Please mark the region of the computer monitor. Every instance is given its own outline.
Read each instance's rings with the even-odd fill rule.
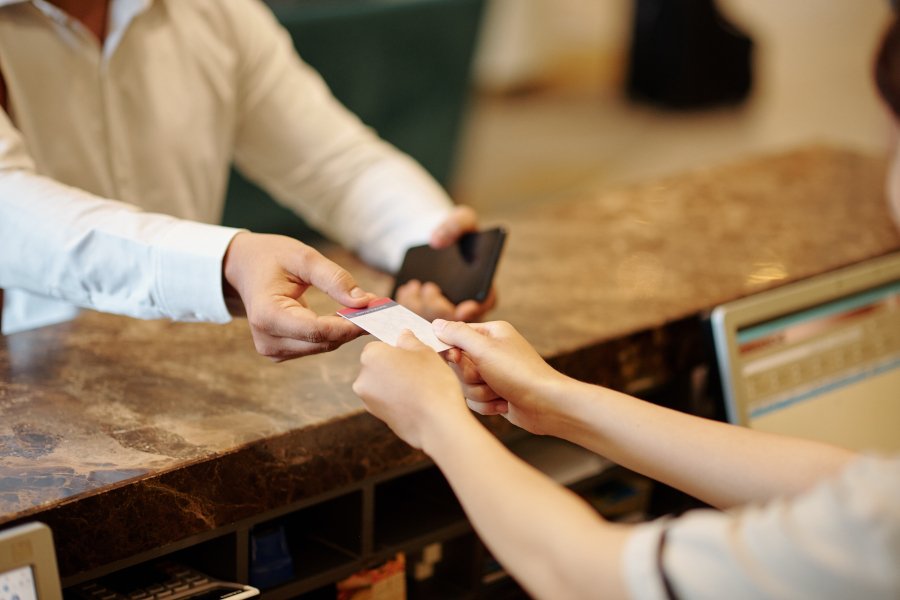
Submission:
[[[712,332],[728,421],[755,429],[821,440],[857,450],[893,452],[900,450],[900,253],[895,253],[812,278],[777,288],[716,307],[711,314]]]
[[[35,522],[0,531],[0,600],[62,600],[61,587],[51,532],[48,526]]]

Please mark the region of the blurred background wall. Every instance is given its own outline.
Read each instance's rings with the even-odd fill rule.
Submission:
[[[891,12],[886,0],[266,0],[288,28],[302,56],[320,71],[337,96],[380,134],[419,160],[459,200],[488,215],[566,196],[585,186],[614,186],[814,143],[834,144],[884,156],[892,143],[892,128],[871,80],[874,54]],[[683,96],[699,84],[721,85],[736,67],[707,66],[713,76],[692,72],[692,67],[719,55],[696,41],[704,10],[715,12],[749,38],[752,86],[740,101],[691,103]],[[659,72],[669,77],[668,87],[682,86],[680,102],[654,102],[628,93],[635,72],[632,51],[638,6],[644,17],[666,10],[659,29],[644,29],[644,49],[664,59],[686,52],[675,70],[670,62]],[[224,222],[303,237],[311,235],[300,222],[245,181],[234,178]]]
[[[636,0],[488,0],[473,69],[476,92],[468,117],[456,175],[450,186],[458,198],[485,209],[500,209],[559,196],[584,183],[614,185],[811,143],[831,143],[882,155],[892,143],[892,128],[871,79],[874,54],[891,12],[888,0],[718,0],[717,9],[753,40],[753,87],[745,103],[692,110],[673,110],[629,100],[624,92]]]

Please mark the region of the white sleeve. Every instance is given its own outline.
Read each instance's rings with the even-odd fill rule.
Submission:
[[[895,599],[900,597],[900,461],[868,457],[854,462],[840,477],[830,480],[795,498],[778,500],[761,507],[748,507],[731,513],[711,510],[696,510],[678,518],[640,525],[626,544],[623,568],[632,598],[666,599],[664,580],[668,580],[675,598],[804,598],[815,599],[840,598]],[[661,556],[660,542],[664,528],[667,532]]]
[[[224,252],[237,230],[185,221],[164,215],[142,212],[132,205],[98,197],[37,174],[21,138],[4,111],[0,110],[0,288],[17,289],[87,308],[139,317],[226,322],[231,319],[223,298],[221,277]]]
[[[407,247],[426,242],[433,229],[446,217],[453,205],[444,190],[419,164],[376,136],[334,98],[320,77],[297,56],[287,32],[279,25],[266,7],[256,0],[240,0],[226,5],[233,10],[231,16],[239,51],[239,100],[234,159],[239,170],[328,236],[358,253],[366,262],[391,271],[398,268]]]

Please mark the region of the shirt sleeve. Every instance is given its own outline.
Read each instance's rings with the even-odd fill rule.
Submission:
[[[653,522],[639,526],[627,543],[624,559],[625,576],[632,598],[666,599],[664,578],[670,582],[676,598],[851,598],[884,599],[900,597],[900,469],[900,461],[868,457],[855,462],[840,476],[794,498],[780,499],[760,507],[748,507],[731,513],[697,509],[677,519]],[[667,529],[665,546],[658,557],[662,528]]]
[[[290,37],[264,5],[256,0],[241,0],[228,4],[238,51],[239,105],[235,136],[235,162],[240,171],[329,237],[358,253],[365,261],[389,271],[397,270],[407,247],[426,242],[433,229],[447,216],[453,204],[438,183],[417,162],[382,140],[335,100],[320,77],[296,55]]]
[[[238,230],[186,221],[165,215],[142,212],[132,205],[95,196],[38,174],[19,134],[4,111],[0,110],[0,288],[17,289],[67,302],[81,307],[144,318],[223,322],[230,320],[222,290],[222,259],[230,241]]]

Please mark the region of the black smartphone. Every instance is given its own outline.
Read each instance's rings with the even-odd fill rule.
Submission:
[[[455,304],[471,299],[482,302],[487,298],[496,268],[507,233],[503,228],[498,227],[493,229],[465,234],[453,245],[438,250],[426,245],[412,247],[407,251],[402,265],[396,276],[395,283],[391,296],[395,298],[398,287],[413,279],[423,282],[434,282],[440,287],[444,295]]]

